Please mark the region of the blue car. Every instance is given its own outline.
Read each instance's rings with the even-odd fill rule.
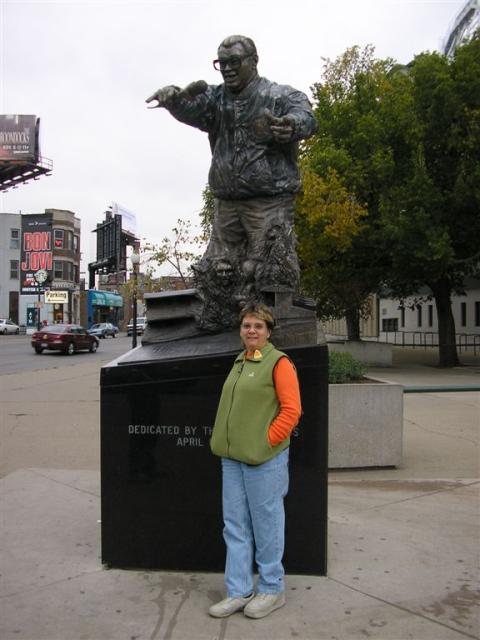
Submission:
[[[95,336],[99,338],[105,338],[108,336],[115,338],[119,331],[118,327],[110,323],[99,323],[92,325],[88,331],[89,334]]]

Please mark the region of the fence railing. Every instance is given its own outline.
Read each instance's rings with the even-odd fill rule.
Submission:
[[[384,342],[398,346],[420,348],[436,347],[439,343],[438,336],[438,332],[402,331],[396,331],[392,332],[382,332],[378,339],[379,342]],[[456,334],[456,345],[460,353],[464,350],[473,348],[474,355],[477,355],[477,350],[480,354],[480,334]]]

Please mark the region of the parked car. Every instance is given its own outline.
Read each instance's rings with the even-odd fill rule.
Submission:
[[[88,331],[89,334],[96,336],[100,338],[105,338],[108,336],[115,338],[119,330],[117,326],[116,326],[111,323],[98,323],[93,325],[92,325]]]
[[[18,325],[14,323],[9,319],[2,319],[4,318],[0,319],[0,334],[19,334],[20,329]]]
[[[89,335],[86,329],[80,325],[70,324],[54,324],[48,325],[32,335],[31,344],[37,354],[41,354],[45,350],[57,350],[69,355],[73,355],[76,351],[87,350],[94,352],[98,349],[99,341],[96,336]]]
[[[147,321],[146,317],[142,316],[141,317],[137,317],[137,324],[136,331],[137,335],[142,335],[144,332],[146,327]],[[133,320],[130,320],[127,326],[127,335],[129,336],[133,335]]]

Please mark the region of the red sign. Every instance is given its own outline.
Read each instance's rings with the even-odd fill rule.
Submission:
[[[22,234],[21,257],[21,293],[25,295],[38,293],[39,289],[34,277],[35,273],[39,270],[46,270],[51,279],[53,275],[52,228],[52,219],[51,214],[35,214],[33,215],[22,215]]]

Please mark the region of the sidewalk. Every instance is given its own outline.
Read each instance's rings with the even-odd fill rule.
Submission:
[[[264,620],[247,620],[241,613],[220,621],[207,615],[208,606],[223,595],[222,575],[106,570],[100,564],[98,437],[98,370],[87,362],[67,369],[51,369],[32,384],[25,373],[2,377],[2,459],[5,476],[1,481],[1,547],[0,636],[1,640],[248,640],[325,639],[436,640],[480,637],[478,561],[479,557],[479,473],[478,438],[480,411],[478,392],[405,394],[405,456],[401,468],[330,473],[328,577],[287,576],[287,605]],[[478,358],[467,366],[444,371],[405,352],[395,357],[393,368],[371,370],[371,375],[408,384],[479,384],[480,376]],[[56,401],[45,402],[45,388],[55,388]]]

